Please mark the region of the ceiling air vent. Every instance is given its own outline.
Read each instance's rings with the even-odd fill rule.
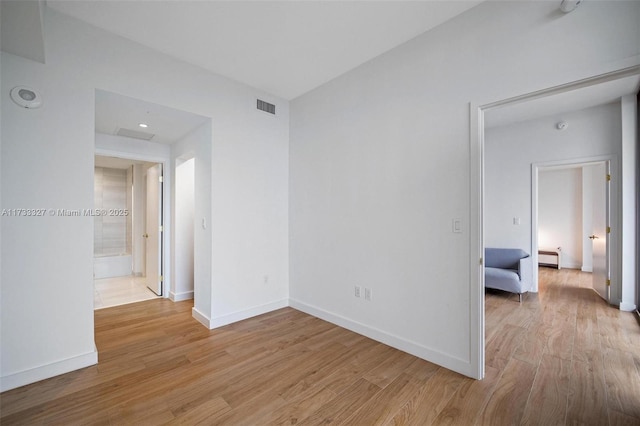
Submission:
[[[270,113],[275,115],[275,105],[273,104],[268,103],[259,99],[257,101],[257,109]]]
[[[138,139],[149,141],[155,136],[155,134],[134,130],[122,128],[119,128],[116,133],[116,135],[121,136]]]

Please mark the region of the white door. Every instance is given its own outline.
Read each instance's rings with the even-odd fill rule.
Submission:
[[[592,242],[593,272],[592,273],[592,288],[604,299],[609,302],[609,240],[608,236],[609,222],[609,182],[608,175],[610,177],[609,162],[603,162],[594,166],[592,193],[592,219],[593,223],[592,232],[589,237]]]
[[[147,188],[146,199],[146,231],[144,235],[146,242],[146,280],[148,288],[158,295],[162,295],[162,233],[161,229],[162,223],[162,164],[158,164],[148,169],[146,177]]]

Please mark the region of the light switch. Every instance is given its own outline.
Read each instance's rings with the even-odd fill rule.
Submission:
[[[462,220],[459,218],[454,218],[452,221],[452,232],[455,233],[462,233]]]
[[[513,224],[516,225],[520,225],[521,223],[521,219],[518,217],[514,217],[513,220]]]

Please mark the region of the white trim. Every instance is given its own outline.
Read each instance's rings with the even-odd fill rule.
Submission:
[[[477,104],[470,104],[470,142],[469,146],[470,154],[470,189],[469,200],[470,204],[469,223],[469,310],[469,357],[471,368],[469,376],[480,380],[484,378],[485,370],[485,353],[484,349],[485,331],[485,317],[484,269],[483,265],[484,253],[484,151],[484,112]]]
[[[98,353],[96,348],[91,352],[49,364],[33,368],[5,376],[0,379],[0,392],[2,392],[63,374],[94,365],[98,363]]]
[[[178,302],[188,300],[190,300],[194,298],[194,291],[190,291],[178,293],[171,291],[169,293],[169,298],[174,302]]]
[[[194,307],[192,309],[192,317],[209,329],[214,328],[212,327],[211,326],[211,321],[209,318]]]
[[[287,299],[280,300],[241,311],[238,311],[233,313],[211,319],[209,327],[211,329],[220,327],[250,318],[267,313],[272,311],[290,306]]]
[[[498,107],[508,105],[513,105],[562,93],[582,88],[589,87],[627,77],[638,75],[640,74],[640,64],[635,64],[628,67],[578,80],[536,91],[481,105],[479,108],[484,111]]]
[[[538,213],[538,190],[539,168],[534,164],[532,164],[531,169],[531,223],[530,236],[531,246],[529,250],[533,265],[532,272],[533,272],[532,283],[530,291],[537,294],[539,286],[539,275],[538,266],[539,262],[538,249]],[[558,255],[558,267],[561,268],[561,259]]]
[[[380,330],[342,316],[302,302],[294,299],[289,299],[289,305],[293,308],[364,336],[415,356],[434,363],[461,374],[469,376],[473,374],[474,365],[467,360],[463,360],[450,355],[421,345],[417,343]]]

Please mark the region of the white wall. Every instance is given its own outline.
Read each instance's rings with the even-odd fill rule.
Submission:
[[[2,52],[1,56],[2,114],[2,208],[91,208],[93,199],[94,135],[94,92],[98,88],[209,117],[214,121],[210,142],[212,165],[209,169],[211,176],[210,217],[212,274],[208,286],[210,290],[207,315],[212,320],[228,320],[230,313],[240,317],[274,306],[285,304],[288,296],[288,102],[204,71],[46,9],[45,18],[46,65]],[[2,217],[1,326],[2,340],[0,373],[4,390],[97,362],[93,335],[92,243],[93,223],[90,217],[46,217]],[[18,85],[31,86],[41,91],[45,102],[39,110],[18,109],[8,97],[9,89]],[[256,110],[256,96],[276,104],[279,112],[276,117]],[[263,283],[263,275],[270,275],[268,286]]]
[[[595,157],[609,154],[620,156],[620,103],[615,103],[588,109],[505,126],[486,129],[485,138],[485,238],[486,246],[501,247],[520,247],[528,251],[531,246],[531,164],[536,163],[550,163],[554,161]],[[569,124],[568,129],[561,131],[556,129],[555,124],[562,119]],[[517,216],[521,218],[521,226],[513,225],[512,218]]]
[[[172,300],[183,300],[193,298],[194,280],[194,211],[195,201],[194,196],[195,190],[194,157],[176,165],[175,180],[175,238],[174,243],[175,269],[175,277],[172,281],[174,287],[171,293]]]
[[[571,168],[567,169],[540,171],[538,179],[538,247],[552,249],[562,247],[561,266],[565,268],[582,269],[583,250],[582,238],[583,232],[583,223],[582,206],[583,202],[582,173],[582,168]],[[527,251],[530,247],[520,247]]]
[[[212,122],[208,121],[171,146],[172,169],[177,169],[184,160],[193,159],[193,212],[194,220],[193,237],[193,284],[191,289],[194,293],[194,305],[193,310],[194,316],[206,326],[211,328],[212,285],[212,235],[210,222],[212,205],[212,176],[211,169],[212,153],[210,141],[212,137]],[[173,300],[179,300],[187,296],[173,284]],[[181,237],[177,219],[172,227],[176,243]],[[172,263],[179,267],[181,252],[175,251],[172,257]],[[177,184],[172,190],[176,200],[182,190]],[[173,275],[171,283],[178,283],[178,275]],[[172,206],[172,210],[177,213],[178,207],[177,203]]]
[[[470,258],[470,190],[469,103],[481,105],[638,63],[640,2],[585,2],[574,14],[559,14],[556,2],[485,2],[468,12],[291,102],[290,259],[292,305],[303,309],[460,372],[478,376],[479,356],[471,345],[478,318],[471,317],[476,289],[471,287],[470,266],[479,264]],[[373,289],[371,302],[353,297],[355,284]],[[526,205],[505,205],[508,216],[528,217]],[[462,233],[452,233],[452,218],[462,218]],[[500,164],[510,174],[516,165]]]

